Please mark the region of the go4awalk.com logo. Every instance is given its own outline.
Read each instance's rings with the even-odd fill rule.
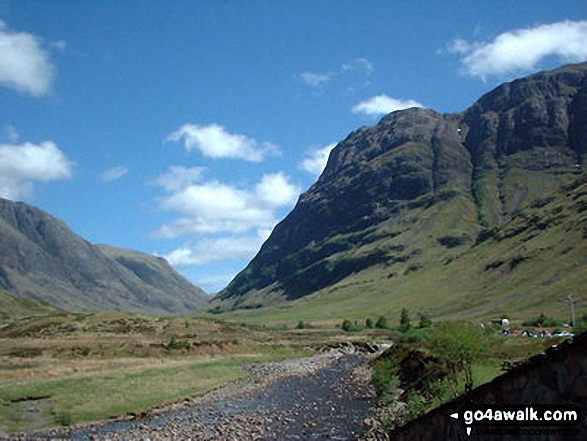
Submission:
[[[555,405],[483,405],[469,405],[464,407],[458,412],[451,414],[450,417],[464,424],[467,435],[471,435],[474,428],[476,433],[495,433],[499,432],[506,433],[520,432],[523,427],[526,432],[538,428],[541,432],[547,428],[561,434],[577,434],[580,421],[580,410],[578,406],[561,404]]]

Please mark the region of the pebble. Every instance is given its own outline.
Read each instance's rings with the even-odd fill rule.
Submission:
[[[150,418],[132,421],[121,418],[116,421],[58,429],[30,434],[41,439],[50,439],[54,437],[68,437],[75,440],[146,440],[155,441],[173,439],[209,440],[254,439],[272,440],[283,439],[358,439],[368,431],[373,414],[374,393],[366,378],[353,378],[353,371],[366,363],[367,356],[345,347],[341,352],[332,351],[312,357],[278,362],[254,364],[246,367],[249,377],[224,388],[213,391],[205,396],[186,400],[179,404],[152,412]]]

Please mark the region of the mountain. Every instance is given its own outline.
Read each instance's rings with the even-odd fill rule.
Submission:
[[[335,147],[320,178],[299,200],[292,212],[277,226],[250,264],[213,301],[215,312],[241,308],[250,309],[305,298],[305,305],[324,302],[324,308],[315,310],[330,313],[339,303],[341,314],[351,312],[357,303],[367,310],[379,311],[383,305],[391,311],[398,300],[419,310],[433,310],[428,300],[439,293],[446,293],[437,299],[447,304],[459,297],[452,310],[464,310],[463,306],[475,304],[481,295],[488,301],[508,296],[519,299],[520,286],[514,283],[505,289],[504,281],[519,278],[527,265],[509,264],[513,270],[494,278],[478,277],[492,273],[484,267],[498,261],[488,244],[500,237],[517,216],[547,216],[537,206],[547,211],[546,202],[556,205],[565,198],[557,190],[587,172],[587,62],[537,74],[502,85],[485,95],[466,111],[454,114],[441,114],[429,109],[413,108],[388,114],[374,127],[360,128]],[[569,263],[577,269],[585,270],[585,239],[579,229],[569,245],[565,237],[551,247],[558,249],[563,242],[574,250],[550,263],[550,267],[565,273],[570,256],[579,260]],[[580,211],[571,212],[562,204],[563,212],[583,229],[585,220]],[[520,245],[503,239],[495,248],[508,255]],[[536,274],[538,286],[553,274],[550,269]],[[575,190],[582,194],[580,180]],[[493,290],[492,285],[501,287],[501,291]],[[538,229],[537,235],[549,232]],[[446,274],[452,274],[448,284]]]
[[[14,296],[3,290],[0,290],[0,324],[4,322],[11,321],[17,319],[34,316],[53,315],[62,312],[57,308],[44,302],[31,299]]]
[[[207,298],[204,292],[175,272],[163,258],[128,250],[101,245],[93,245],[75,233],[62,221],[37,208],[24,203],[0,199],[0,288],[16,296],[43,301],[72,312],[89,312],[105,310],[131,311],[158,314],[182,313],[193,310],[206,302]]]

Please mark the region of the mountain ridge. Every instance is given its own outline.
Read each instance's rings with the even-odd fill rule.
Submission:
[[[301,196],[291,213],[277,226],[254,259],[213,301],[217,311],[236,308],[264,306],[275,301],[294,300],[333,286],[350,276],[373,267],[412,262],[413,270],[432,264],[434,255],[449,257],[442,242],[458,246],[472,246],[483,231],[502,225],[517,212],[530,206],[532,202],[554,192],[563,184],[587,170],[587,62],[537,74],[501,85],[482,97],[467,110],[452,114],[441,114],[433,110],[413,108],[385,115],[374,127],[363,127],[351,133],[332,150],[325,169],[316,183]],[[434,219],[421,217],[436,211]]]
[[[174,271],[164,259],[138,252],[101,245],[94,245],[72,231],[64,222],[37,208],[25,203],[0,199],[0,287],[14,295],[43,301],[72,312],[94,312],[104,310],[115,310],[161,314],[182,313],[190,311],[204,304],[207,298],[203,291],[190,283]],[[149,274],[150,280],[145,280],[145,274]],[[143,278],[139,273],[144,271]]]

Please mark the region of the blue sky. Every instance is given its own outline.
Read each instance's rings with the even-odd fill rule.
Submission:
[[[344,0],[298,1],[20,1],[0,0],[0,197],[32,203],[66,222],[74,231],[94,243],[105,243],[164,256],[186,277],[212,294],[223,288],[248,263],[276,223],[292,209],[300,193],[311,186],[323,168],[329,149],[359,127],[376,123],[386,112],[419,105],[443,112],[459,112],[503,81],[566,63],[587,61],[587,6],[581,1],[350,1]]]

